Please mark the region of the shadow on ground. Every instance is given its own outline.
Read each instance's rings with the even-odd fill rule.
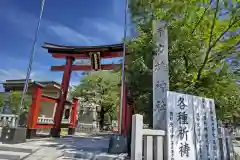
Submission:
[[[62,150],[62,149],[70,151],[78,151],[97,152],[108,152],[109,142],[110,135],[99,136],[95,136],[94,135],[86,137],[71,136],[67,136],[60,138],[52,138],[45,141],[47,143],[51,143],[49,144],[43,144],[40,146],[47,147],[55,147]]]
[[[127,154],[108,154],[109,141],[112,134],[115,134],[113,133],[109,133],[87,134],[82,134],[76,133],[76,135],[70,136],[64,136],[60,138],[40,138],[28,140],[27,145],[36,146],[37,146],[41,149],[36,153],[35,153],[30,156],[25,160],[30,160],[35,159],[38,157],[43,159],[45,158],[46,159],[52,157],[68,158],[72,159],[79,158],[91,160],[93,159],[96,160],[106,160],[125,159],[126,155]],[[46,152],[50,152],[53,154],[49,155],[48,153]],[[59,160],[61,159],[56,158]]]

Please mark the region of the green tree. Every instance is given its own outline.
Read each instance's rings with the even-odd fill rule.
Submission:
[[[13,114],[19,114],[20,112],[20,116],[22,114],[26,114],[28,112],[30,104],[30,100],[28,96],[26,96],[24,103],[22,108],[20,108],[21,96],[21,92],[10,92],[9,97],[8,95],[9,105],[10,109]]]
[[[239,97],[240,91],[236,81],[239,77],[230,69],[226,59],[234,54],[239,57],[239,50],[235,50],[240,43],[240,36],[236,33],[240,27],[240,9],[238,3],[229,3],[217,0],[206,1],[188,0],[170,0],[149,0],[145,1],[139,0],[131,0],[129,6],[131,14],[132,22],[136,24],[139,36],[129,42],[128,48],[131,53],[129,58],[132,62],[127,65],[127,77],[128,85],[131,86],[131,91],[137,103],[137,109],[142,113],[147,113],[148,108],[152,108],[152,59],[154,52],[154,44],[152,32],[152,24],[153,20],[159,20],[164,21],[168,24],[169,46],[169,59],[170,81],[170,90],[185,93],[192,94],[205,97],[214,98],[216,105],[218,117],[223,119],[229,117],[229,115],[238,115],[240,101]],[[151,111],[147,114],[151,117]]]
[[[232,70],[235,74],[240,75],[240,57],[239,57],[233,56],[235,57],[232,57],[228,59],[230,62],[230,66]]]
[[[81,80],[80,84],[73,88],[72,92],[72,96],[76,97],[80,97],[83,98],[83,101],[96,104],[101,106],[100,117],[100,127],[102,130],[104,120],[104,116],[107,112],[109,116],[110,115],[111,119],[116,119],[117,111],[117,106],[119,103],[119,93],[120,89],[119,88],[120,78],[119,73],[114,72],[110,71],[97,71],[99,72],[94,72],[89,74],[83,78]]]
[[[3,106],[4,107],[5,104],[4,97],[1,93],[0,95],[0,108],[1,110]]]

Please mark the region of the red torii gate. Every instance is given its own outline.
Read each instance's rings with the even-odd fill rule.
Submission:
[[[101,59],[106,58],[112,58],[121,57],[123,53],[123,43],[119,44],[99,46],[88,46],[84,47],[74,46],[66,46],[58,45],[47,43],[43,44],[43,48],[47,49],[53,58],[63,59],[67,60],[66,61],[65,65],[59,66],[52,66],[50,71],[63,71],[63,75],[61,85],[61,92],[59,95],[59,99],[56,110],[54,118],[54,125],[50,134],[54,137],[60,137],[61,127],[61,122],[64,110],[64,106],[68,92],[69,85],[71,73],[73,71],[87,71],[96,70],[94,71],[101,70],[112,70],[117,69],[121,66],[118,64],[101,64]],[[127,106],[126,99],[127,101],[126,94],[126,86],[124,86],[124,93],[122,115],[122,134],[126,136],[127,122]],[[73,65],[74,59],[88,59],[89,57],[91,60],[91,65]],[[120,118],[118,115],[118,123]]]

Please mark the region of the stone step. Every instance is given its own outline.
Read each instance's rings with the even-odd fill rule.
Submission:
[[[60,157],[57,159],[55,160],[90,160],[88,159],[78,158],[74,158],[64,157]]]
[[[109,157],[103,156],[105,157],[96,157],[90,160],[129,160],[127,159],[115,157]],[[60,157],[57,159],[55,160],[89,160],[91,159],[79,158],[74,158],[64,157]]]
[[[0,144],[0,151],[5,151],[18,152],[31,153],[37,150],[39,148],[31,146],[27,146],[23,144]]]
[[[93,158],[95,154],[91,152],[77,151],[65,150],[63,154],[63,157],[74,158],[90,159],[92,159]]]
[[[97,145],[94,147],[89,146],[81,147],[74,146],[74,149],[73,147],[69,148],[71,147],[64,145],[66,146],[64,146],[61,148],[66,150],[64,151],[69,151],[67,150],[74,151],[78,151],[91,152],[98,153],[105,152],[103,153],[108,152],[108,147],[97,146]]]
[[[67,160],[68,158],[72,159],[81,160],[79,159],[86,160],[90,160],[88,159],[97,160],[124,160],[126,159],[126,155],[116,155],[105,153],[95,152],[94,154],[94,152],[78,151],[73,151],[67,150],[66,152],[65,150],[62,158],[62,160],[64,160],[64,157]]]
[[[31,153],[18,152],[4,151],[0,151],[0,159],[11,160],[20,160],[25,157],[29,155]]]

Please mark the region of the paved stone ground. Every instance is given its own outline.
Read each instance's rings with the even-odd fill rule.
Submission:
[[[71,136],[65,137],[58,139],[51,138],[47,138],[39,140],[33,140],[28,142],[28,145],[35,147],[39,147],[39,149],[34,153],[23,159],[26,160],[70,160],[68,159],[77,160],[122,160],[126,159],[126,154],[115,155],[109,154],[107,153],[109,142],[109,135],[79,135],[77,136]]]
[[[36,152],[25,158],[23,159],[26,160],[55,160],[59,158],[60,156],[61,158],[63,154],[62,154],[61,150],[59,150],[54,147],[43,147],[41,148]]]
[[[235,141],[234,144],[235,160],[240,160],[240,142],[239,141]]]
[[[97,135],[85,134],[76,133],[76,135],[71,137],[64,137],[59,139],[49,138],[45,138],[28,140],[26,143],[12,145],[12,147],[29,148],[35,148],[33,153],[27,153],[21,152],[21,154],[25,154],[19,159],[28,160],[82,160],[118,160],[125,159],[126,154],[116,155],[112,155],[107,153],[109,142],[109,136],[113,133],[101,133]],[[20,152],[0,151],[5,153],[3,154],[7,154],[16,155],[14,154],[20,155]],[[0,132],[1,134],[1,127]]]
[[[39,148],[39,149],[35,151],[35,152],[24,158],[22,159],[27,160],[122,160],[126,159],[126,155],[125,154],[115,155],[108,154],[107,151],[109,140],[109,134],[93,135],[79,134],[75,136],[69,136],[58,139],[51,138],[47,138],[37,139],[31,140],[26,143],[20,145],[31,147],[30,146],[34,148]],[[234,150],[236,154],[237,155],[240,155],[240,141],[235,141],[234,146]],[[239,156],[237,156],[235,160],[240,160]]]
[[[36,151],[39,149],[37,146],[32,146],[27,144],[29,143],[13,144],[4,144],[0,143],[0,159],[11,159],[9,160],[16,159],[22,159],[27,156]]]

